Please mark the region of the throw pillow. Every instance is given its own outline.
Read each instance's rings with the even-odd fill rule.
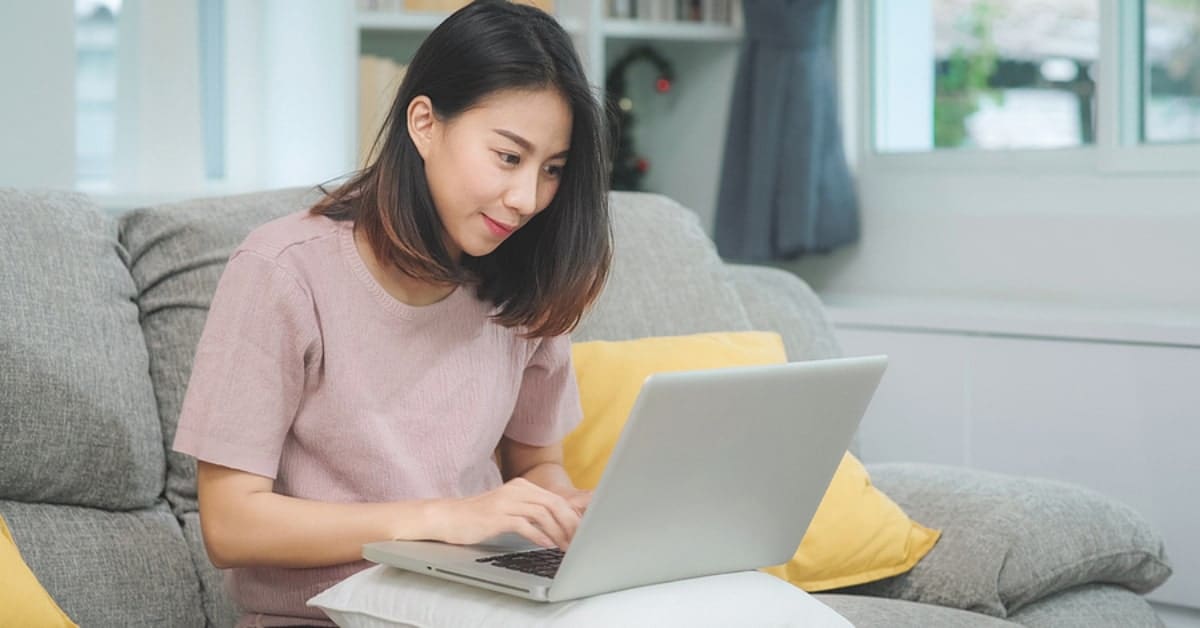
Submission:
[[[627,341],[598,341],[573,344],[573,358],[585,419],[564,441],[564,465],[575,486],[591,489],[597,485],[643,382],[652,373],[786,362],[781,336],[767,332],[732,332],[649,338]],[[872,485],[867,472],[856,458],[847,452],[794,557],[788,563],[765,570],[808,591],[819,591],[869,582],[903,573],[912,568],[935,544],[940,534],[909,519],[900,507]]]
[[[855,587],[848,592],[955,607],[1005,618],[1049,595],[1091,583],[1117,584],[1138,593],[1147,593],[1162,584],[1172,573],[1161,536],[1132,508],[1083,487],[1047,480],[1014,476],[971,469],[912,463],[872,465],[878,483],[908,511],[943,530],[943,538],[921,563],[906,574]]]
[[[393,628],[397,627],[480,628],[594,628],[617,626],[667,628],[677,627],[782,626],[825,628],[853,628],[848,621],[808,594],[759,572],[742,572],[664,583],[563,602],[540,603],[377,564],[354,575],[309,600],[308,605],[320,608],[341,628]]]
[[[0,516],[0,574],[4,574],[2,586],[0,586],[0,626],[34,626],[46,628],[61,627],[78,628],[58,606],[38,581],[30,569],[22,559],[4,519]]]

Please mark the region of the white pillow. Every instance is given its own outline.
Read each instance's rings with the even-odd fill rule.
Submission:
[[[377,564],[354,575],[309,600],[308,605],[320,608],[341,628],[501,628],[505,627],[538,628],[685,627],[773,626],[784,627],[853,628],[852,624],[827,606],[796,587],[767,574],[753,571],[705,577],[653,585],[557,603],[535,602]]]

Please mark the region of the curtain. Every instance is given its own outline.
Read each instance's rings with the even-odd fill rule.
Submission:
[[[793,259],[809,253],[824,253],[859,239],[858,201],[845,157],[837,115],[835,70],[831,51],[837,0],[743,0],[745,30],[733,90],[717,205],[715,237],[721,255],[730,260],[753,262]]]

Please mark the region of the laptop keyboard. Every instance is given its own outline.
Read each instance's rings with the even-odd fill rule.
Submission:
[[[490,563],[499,567],[549,578],[554,578],[565,552],[558,549],[543,549],[505,554],[475,559],[480,563]]]

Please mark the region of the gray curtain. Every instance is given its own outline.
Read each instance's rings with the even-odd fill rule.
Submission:
[[[832,52],[836,0],[744,0],[745,31],[733,90],[717,206],[715,237],[721,255],[730,260],[757,262],[795,258],[808,253],[824,253],[857,240],[859,233],[858,206],[853,183],[845,159],[837,113],[836,81]]]

